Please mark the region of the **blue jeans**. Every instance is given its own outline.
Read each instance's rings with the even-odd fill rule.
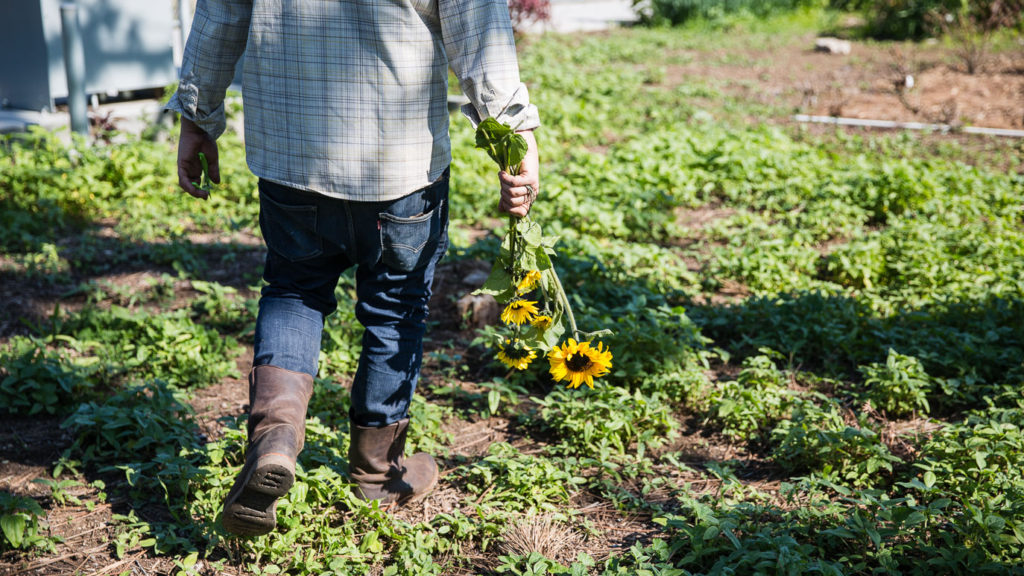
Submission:
[[[360,357],[352,388],[351,421],[362,426],[384,426],[406,418],[422,362],[422,344],[434,270],[448,246],[448,172],[434,184],[396,200],[383,202],[356,202],[336,199],[263,180],[259,181],[261,229],[268,249],[255,336],[254,366],[269,365],[316,376],[324,319],[336,309],[335,289],[341,273],[356,265],[356,317],[365,328]]]

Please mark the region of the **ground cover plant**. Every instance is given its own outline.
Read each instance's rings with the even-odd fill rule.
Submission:
[[[820,132],[789,125],[787,104],[749,97],[736,81],[685,75],[694,60],[725,69],[767,46],[797,44],[835,20],[820,12],[733,22],[730,29],[702,26],[523,39],[522,72],[541,111],[542,194],[533,211],[547,235],[558,235],[552,257],[579,325],[606,328],[615,364],[591,389],[552,382],[546,362],[509,370],[482,343],[476,312],[460,313],[457,302],[481,286],[509,225],[494,218],[494,169],[466,123],[453,118],[452,249],[438,273],[411,449],[437,453],[444,473],[435,493],[418,505],[389,512],[353,497],[346,473],[348,391],[361,333],[353,314],[354,278],[347,274],[336,289],[340,311],[326,320],[321,366],[294,488],[280,503],[277,531],[254,539],[231,539],[218,524],[221,503],[242,463],[245,395],[261,260],[255,182],[245,169],[239,136],[230,130],[221,141],[222,181],[206,203],[191,202],[174,189],[173,143],[127,135],[94,145],[39,131],[2,137],[0,155],[0,572],[50,574],[859,574],[1022,574],[1024,551],[1024,186],[1014,142],[948,136]]]

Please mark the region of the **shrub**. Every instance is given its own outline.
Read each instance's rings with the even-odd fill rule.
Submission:
[[[513,29],[517,36],[521,34],[524,27],[532,23],[547,22],[550,18],[550,13],[551,7],[550,0],[509,0],[508,5]]]
[[[958,21],[975,26],[982,30],[993,30],[998,28],[1020,26],[1024,17],[1024,0],[985,0],[977,2],[965,2],[961,0],[831,0],[830,5],[841,10],[854,10],[862,12],[867,20],[867,32],[870,36],[881,39],[919,39],[942,32],[943,23]]]
[[[734,14],[747,13],[761,17],[780,12],[792,10],[802,7],[820,5],[822,4],[813,0],[767,0],[763,1],[751,0],[652,0],[648,3],[641,0],[634,0],[634,6],[642,20],[648,23],[678,25],[691,20],[699,19],[714,20]]]

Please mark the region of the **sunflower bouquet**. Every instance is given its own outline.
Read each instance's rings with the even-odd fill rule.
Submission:
[[[588,333],[578,329],[567,295],[552,263],[556,237],[544,237],[540,225],[528,215],[521,218],[510,215],[508,229],[487,281],[475,294],[491,294],[503,308],[501,315],[502,328],[487,331],[492,345],[497,348],[496,358],[511,369],[525,370],[541,353],[545,354],[550,365],[550,372],[555,381],[568,381],[568,387],[575,389],[584,384],[593,389],[594,378],[606,375],[612,366],[612,353],[600,342],[595,343],[593,339],[611,333],[606,330]],[[517,175],[528,148],[525,140],[507,125],[488,118],[479,124],[476,133],[476,147],[485,150],[501,169],[510,174]]]

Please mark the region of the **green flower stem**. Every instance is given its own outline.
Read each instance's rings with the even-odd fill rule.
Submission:
[[[551,266],[550,271],[554,279],[558,294],[558,297],[561,302],[568,317],[574,340],[579,341],[578,328],[570,305],[567,296],[553,265]]]
[[[512,263],[511,275],[513,283],[518,281],[521,252],[521,247],[519,242],[517,242],[518,236],[517,218],[513,215],[509,215],[509,250],[511,255]]]

